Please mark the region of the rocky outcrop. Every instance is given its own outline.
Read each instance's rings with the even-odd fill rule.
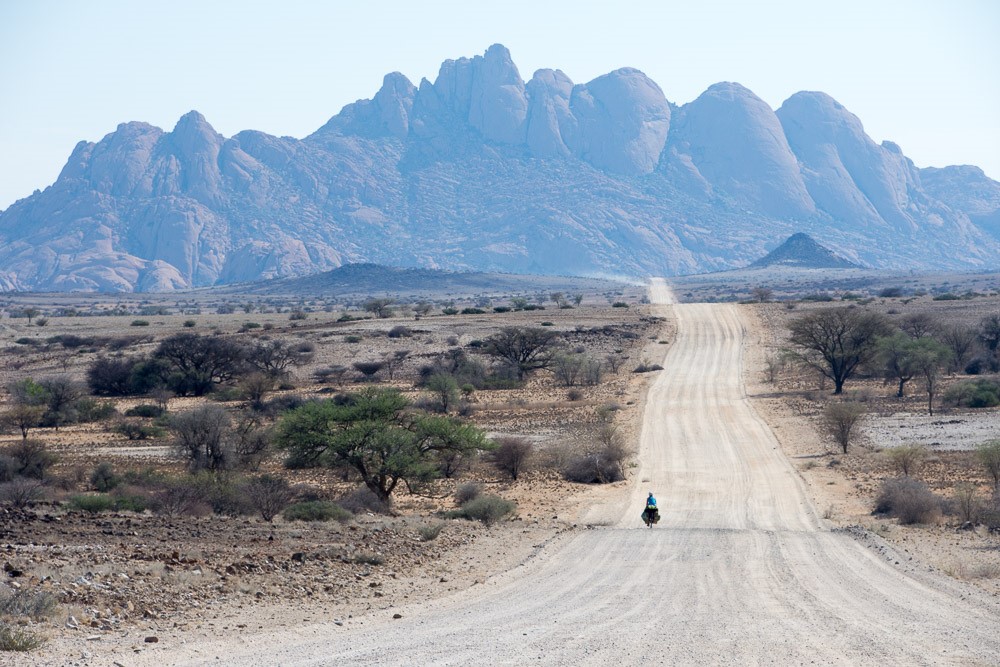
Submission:
[[[719,192],[767,214],[784,218],[802,219],[816,214],[815,205],[808,192],[796,160],[774,112],[764,101],[738,83],[720,83],[712,86],[694,101],[680,109],[673,122],[669,152],[664,161],[667,172],[678,174],[683,181],[702,184],[711,192]]]
[[[804,233],[795,233],[764,257],[752,263],[748,268],[792,267],[799,268],[824,269],[835,269],[864,268],[858,264],[840,256],[831,250],[818,243],[810,236]]]
[[[988,178],[979,167],[964,165],[941,168],[925,168],[919,170],[921,184],[925,192],[931,197],[944,203],[954,210],[966,215],[972,223],[996,239],[1000,241],[1000,183]]]
[[[766,253],[770,240],[800,230],[813,233],[871,267],[994,268],[1000,253],[1000,185],[972,167],[917,170],[896,144],[872,142],[855,116],[822,92],[794,94],[777,112],[737,82],[716,84],[688,105],[673,107],[656,84],[638,70],[625,68],[577,85],[559,70],[541,69],[525,84],[505,47],[494,44],[481,56],[445,61],[433,83],[425,79],[415,86],[400,73],[388,74],[374,97],[350,104],[310,136],[300,140],[249,130],[224,138],[197,112],[186,113],[169,133],[141,122],[123,124],[98,142],[77,144],[55,184],[0,213],[0,289],[106,290],[164,290],[307,274],[362,260],[399,266],[583,275],[665,275],[741,267]]]
[[[640,175],[652,172],[659,160],[670,126],[670,106],[659,87],[641,72],[630,68],[624,68],[600,77],[582,86],[577,86],[573,89],[569,104],[572,115],[571,120],[562,129],[562,135],[567,146],[575,156],[602,170],[625,175]]]

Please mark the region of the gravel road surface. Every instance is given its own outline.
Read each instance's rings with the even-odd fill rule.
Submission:
[[[455,595],[391,612],[321,624],[230,643],[199,644],[119,658],[121,665],[225,665],[246,666],[539,664],[544,665],[711,665],[796,664],[841,665],[1000,664],[1000,603],[988,595],[900,556],[880,539],[862,531],[830,531],[819,517],[773,435],[745,398],[741,372],[744,333],[737,306],[712,304],[672,305],[667,285],[658,280],[651,286],[652,301],[674,311],[679,330],[648,396],[635,484],[612,503],[590,508],[581,518],[588,527],[548,546],[519,567]],[[663,521],[649,530],[638,519],[648,490],[658,495]]]

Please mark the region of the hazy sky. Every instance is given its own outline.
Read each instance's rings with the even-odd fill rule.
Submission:
[[[424,0],[281,1],[0,0],[0,209],[53,182],[78,140],[97,141],[123,121],[142,120],[170,130],[181,114],[196,108],[226,137],[246,128],[303,138],[349,102],[375,94],[385,73],[399,70],[417,84],[422,76],[434,80],[442,60],[480,54],[493,42],[506,44],[525,79],[542,66],[561,69],[579,83],[626,65],[641,69],[661,86],[671,103],[688,103],[716,81],[738,81],[776,108],[796,90],[824,90],[857,115],[874,140],[893,139],[919,167],[974,163],[1000,181],[1000,3],[995,0],[757,0],[553,1],[461,2]]]

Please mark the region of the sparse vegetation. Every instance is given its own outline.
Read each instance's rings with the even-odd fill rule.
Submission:
[[[996,490],[1000,492],[1000,439],[985,442],[977,448],[977,455],[981,464],[987,473],[992,479]]]
[[[321,522],[331,521],[346,522],[352,518],[353,514],[339,505],[331,501],[315,500],[313,501],[305,501],[293,504],[284,509],[283,516],[286,521]]]
[[[857,427],[865,417],[867,411],[862,404],[852,401],[839,401],[830,403],[823,411],[823,424],[826,431],[841,448],[845,455],[856,433]]]
[[[919,467],[927,457],[927,451],[926,447],[918,445],[904,445],[906,446],[895,447],[887,451],[886,454],[892,464],[902,476],[909,477],[919,469]]]
[[[971,408],[989,408],[1000,405],[1000,382],[986,378],[981,378],[956,384],[948,388],[943,395],[943,401],[946,405]]]
[[[882,514],[886,514],[898,519],[901,524],[931,523],[941,516],[941,499],[930,490],[924,482],[908,477],[885,480],[881,485],[876,501],[875,512]]]
[[[497,495],[482,495],[468,501],[461,505],[459,509],[451,514],[457,518],[479,521],[488,526],[492,525],[512,514],[516,511],[516,504]]]
[[[527,468],[533,452],[533,445],[528,439],[516,437],[503,437],[495,439],[496,448],[491,455],[492,464],[500,471],[508,474],[515,482],[521,473]]]

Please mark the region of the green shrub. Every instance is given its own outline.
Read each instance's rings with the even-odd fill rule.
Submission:
[[[962,298],[952,293],[944,293],[932,297],[932,300],[937,301],[948,301],[959,300]]]
[[[344,342],[352,344],[359,343],[362,341],[362,337],[358,335],[348,335],[344,337]]]
[[[459,309],[452,307],[447,307],[442,309],[442,314],[447,315],[455,315],[459,313]]]
[[[164,434],[163,429],[153,425],[148,425],[133,421],[124,421],[115,426],[114,431],[124,436],[129,440],[142,440],[159,437]]]
[[[426,542],[431,541],[437,538],[443,529],[445,525],[444,523],[438,523],[434,524],[421,526],[418,530],[418,533],[422,541]]]
[[[0,455],[14,460],[15,474],[30,478],[41,480],[45,478],[49,469],[57,460],[57,456],[48,450],[46,443],[40,440],[26,439],[18,442],[0,451]]]
[[[486,525],[491,525],[514,513],[516,509],[516,504],[497,495],[485,495],[463,503],[454,515],[460,518],[479,521]]]
[[[90,482],[92,486],[96,491],[104,493],[111,491],[121,483],[121,479],[114,474],[112,465],[108,462],[100,462],[90,476]]]
[[[149,326],[149,321],[140,319],[136,319],[131,322],[129,326],[138,327],[142,327]]]
[[[29,630],[0,621],[0,651],[19,652],[25,652],[33,650],[40,647],[45,643],[45,639],[40,635]]]
[[[461,314],[466,315],[473,315],[484,314],[485,310],[479,308],[473,307],[469,307],[461,309]]]
[[[74,509],[88,512],[94,514],[109,511],[114,507],[114,501],[108,494],[81,494],[70,497],[70,506]]]
[[[621,301],[617,301],[612,304],[613,309],[614,308],[629,308],[629,304],[625,302]]]
[[[79,423],[90,423],[102,421],[116,415],[118,412],[114,404],[104,401],[99,401],[89,397],[84,397],[77,400],[74,406],[77,412]]]
[[[283,513],[285,521],[324,522],[333,520],[341,522],[347,522],[353,517],[352,513],[334,502],[317,500],[296,503],[286,508]]]
[[[497,306],[492,309],[496,313],[506,313],[511,312],[512,308],[505,306]]]
[[[196,321],[190,319],[183,322],[183,326],[186,328],[192,328],[196,326]]]
[[[972,408],[988,408],[1000,405],[1000,382],[984,378],[962,382],[948,388],[944,393],[942,399],[945,405]]]
[[[151,404],[141,404],[127,410],[123,415],[130,417],[153,418],[159,417],[167,411],[160,406]]]
[[[211,394],[211,400],[218,402],[233,402],[243,400],[244,396],[244,391],[239,387],[225,386],[216,388]]]
[[[127,511],[140,513],[150,508],[152,504],[150,497],[134,488],[124,488],[120,486],[111,491],[111,496],[113,504],[113,509],[117,511]]]

